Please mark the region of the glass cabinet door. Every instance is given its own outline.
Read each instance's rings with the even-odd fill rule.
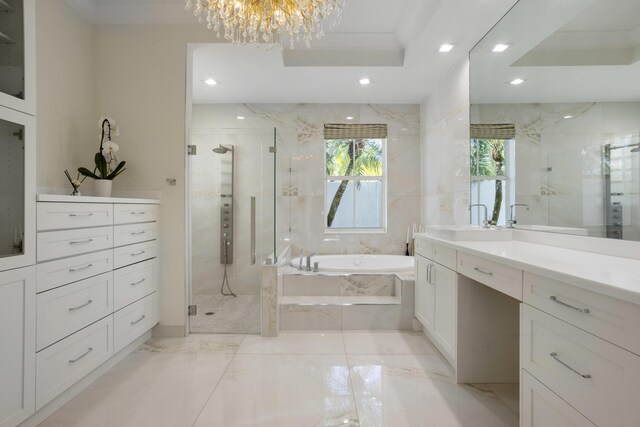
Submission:
[[[0,261],[0,271],[33,264],[35,251],[35,215],[34,160],[34,118],[28,115],[0,107]]]
[[[34,10],[33,5],[33,0],[0,0],[0,105],[30,114],[34,114],[34,86],[33,82],[35,74],[33,69],[35,52],[34,32],[30,29],[33,25]]]

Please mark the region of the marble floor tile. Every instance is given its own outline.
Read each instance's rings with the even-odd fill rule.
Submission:
[[[427,355],[438,354],[438,352],[431,342],[428,341],[423,334],[419,332],[399,331],[343,331],[346,352],[350,355]]]
[[[358,426],[356,409],[351,386],[347,361],[345,355],[269,355],[237,354],[229,366],[218,386],[206,405],[194,427],[238,427],[242,426],[263,427],[340,426]]]
[[[194,334],[184,338],[152,338],[140,347],[139,351],[159,353],[209,353],[232,354],[236,353],[246,335],[231,335]]]
[[[139,426],[192,426],[233,356],[232,354],[188,353],[156,353],[144,351],[135,351],[39,425],[46,427],[63,426],[76,427]]]
[[[345,351],[342,333],[341,331],[319,331],[307,332],[288,331],[280,333],[278,337],[273,338],[269,337],[251,336],[247,336],[237,352],[240,354],[296,354],[319,355],[325,354],[332,355],[344,355]]]
[[[515,383],[507,384],[485,384],[485,386],[495,393],[512,412],[517,416],[519,416],[519,384]]]
[[[378,427],[518,427],[518,419],[493,392],[467,385],[455,385],[448,367],[439,355],[427,356],[348,356],[357,409],[361,426]]]

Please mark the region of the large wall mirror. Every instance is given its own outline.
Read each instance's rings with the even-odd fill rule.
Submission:
[[[520,0],[471,52],[471,203],[487,205],[488,219],[494,224],[526,229],[640,241],[640,0]],[[483,222],[484,209],[473,209],[472,223]]]

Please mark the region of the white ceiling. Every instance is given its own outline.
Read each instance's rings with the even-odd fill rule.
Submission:
[[[294,51],[222,44],[198,45],[194,53],[193,79],[193,98],[196,103],[420,103],[456,64],[460,62],[477,42],[506,12],[517,0],[363,0],[346,0],[342,23],[330,31],[321,41],[313,41],[311,51],[300,45]],[[96,24],[129,24],[133,25],[195,23],[195,18],[184,10],[184,0],[66,0]],[[443,43],[455,43],[455,49],[447,54],[438,53],[437,49]],[[370,77],[373,83],[368,87],[361,87],[356,80],[364,76]],[[213,88],[203,84],[208,77],[222,82]]]
[[[637,0],[530,0],[521,0],[510,12],[478,45],[471,54],[471,103],[527,103],[640,101],[640,4]],[[490,51],[496,43],[511,43],[510,48],[503,53],[494,53]],[[526,80],[522,85],[514,86],[507,84],[516,77]]]

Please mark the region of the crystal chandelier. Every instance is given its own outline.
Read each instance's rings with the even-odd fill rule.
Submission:
[[[340,21],[342,10],[346,0],[186,0],[186,10],[193,10],[194,16],[198,17],[200,22],[206,20],[207,28],[216,32],[219,39],[222,35],[223,30],[225,39],[233,43],[244,44],[262,44],[273,45],[281,43],[281,37],[285,34],[289,36],[292,49],[295,41],[303,41],[308,48],[313,38],[320,39],[324,34],[324,19],[334,14],[332,26],[336,25]]]

